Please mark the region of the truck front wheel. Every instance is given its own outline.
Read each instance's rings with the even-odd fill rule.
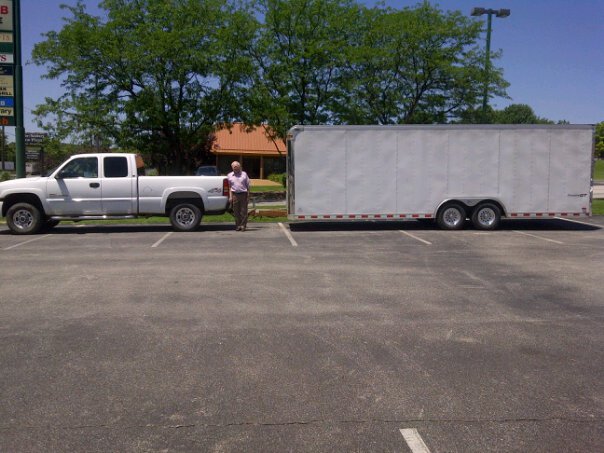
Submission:
[[[6,216],[7,225],[13,233],[23,235],[30,234],[34,234],[39,231],[42,225],[43,221],[41,213],[39,209],[33,205],[28,203],[16,203],[8,209]]]
[[[186,232],[195,231],[198,227],[202,217],[200,209],[193,204],[187,203],[179,204],[173,207],[170,212],[170,220],[173,227],[176,231]]]

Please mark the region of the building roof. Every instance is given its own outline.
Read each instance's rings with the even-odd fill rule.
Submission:
[[[277,138],[274,140],[268,137],[267,128],[265,125],[257,126],[252,129],[241,123],[234,123],[230,129],[226,128],[218,130],[215,134],[215,140],[212,146],[212,152],[219,155],[224,154],[247,154],[260,155],[272,157],[286,156],[286,146],[283,140]]]

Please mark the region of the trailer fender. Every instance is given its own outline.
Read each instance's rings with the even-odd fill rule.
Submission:
[[[494,197],[473,197],[469,198],[466,197],[462,198],[451,198],[443,200],[436,208],[433,214],[435,218],[442,207],[448,204],[453,203],[458,203],[462,205],[465,209],[468,217],[471,217],[475,207],[481,204],[486,203],[490,203],[494,204],[500,208],[502,217],[507,217],[508,213],[504,205],[498,198]]]

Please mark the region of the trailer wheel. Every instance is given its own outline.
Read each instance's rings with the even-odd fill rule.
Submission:
[[[476,207],[472,215],[472,222],[475,228],[482,230],[493,230],[497,228],[500,222],[501,216],[501,211],[499,207],[492,203],[483,203]]]
[[[39,209],[33,205],[28,203],[17,203],[10,207],[7,212],[6,217],[7,225],[13,233],[21,235],[34,234],[39,231],[42,225],[43,221],[41,213]]]
[[[199,208],[193,204],[187,203],[182,203],[173,207],[170,212],[170,221],[174,229],[177,231],[185,232],[194,231],[198,228],[202,216]]]
[[[461,205],[456,203],[452,203],[447,205],[440,209],[437,215],[437,222],[440,228],[448,230],[457,230],[463,228],[465,222],[466,216],[465,209]]]

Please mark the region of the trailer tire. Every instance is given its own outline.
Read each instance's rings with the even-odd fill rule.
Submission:
[[[176,231],[185,232],[195,231],[199,226],[202,217],[201,210],[193,204],[189,203],[182,203],[174,206],[170,212],[170,221],[173,227]]]
[[[451,203],[442,207],[437,214],[437,223],[441,229],[450,230],[458,230],[463,228],[466,218],[466,211],[462,205],[455,203]]]
[[[500,222],[501,216],[501,209],[496,204],[490,203],[482,203],[474,209],[472,216],[472,222],[475,228],[481,230],[493,230],[497,228]]]
[[[6,217],[7,225],[11,231],[15,234],[21,235],[34,234],[38,232],[42,226],[43,222],[43,217],[39,209],[35,206],[29,203],[16,203],[7,210]]]

